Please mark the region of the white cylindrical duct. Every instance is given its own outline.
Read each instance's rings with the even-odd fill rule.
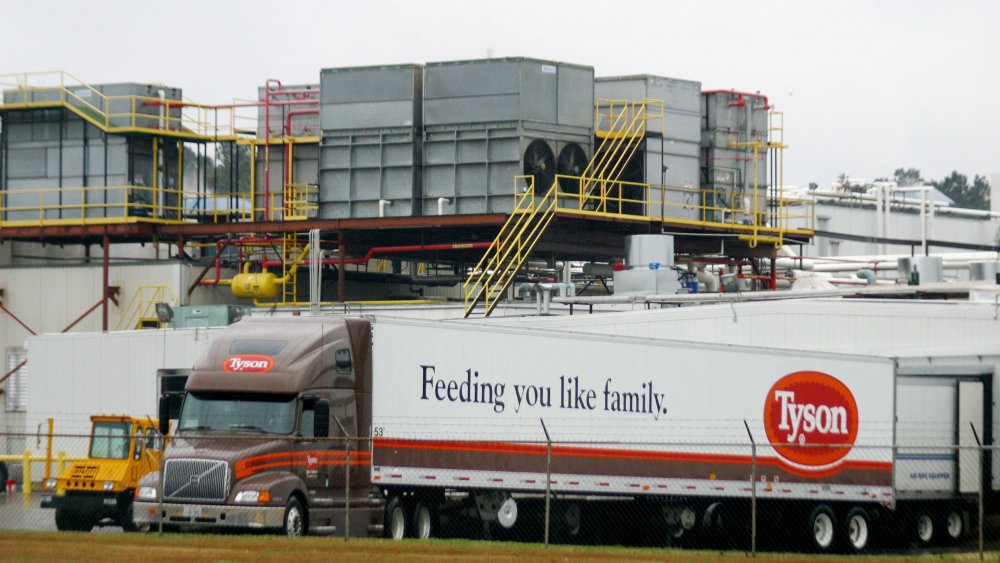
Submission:
[[[626,263],[627,268],[645,268],[652,264],[659,264],[659,268],[668,268],[674,266],[674,240],[672,236],[668,235],[648,234],[650,235],[634,235],[625,237]]]
[[[939,256],[911,256],[907,257],[900,257],[897,262],[897,268],[898,278],[908,283],[912,279],[918,279],[920,285],[931,283],[938,283],[943,281],[943,259]]]

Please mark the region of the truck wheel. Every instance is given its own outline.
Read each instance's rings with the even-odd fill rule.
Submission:
[[[307,516],[299,500],[294,496],[289,498],[284,515],[283,533],[289,536],[302,536],[306,535],[308,530],[307,521]]]
[[[392,496],[386,506],[385,513],[384,533],[386,537],[395,540],[400,540],[405,538],[408,534],[408,526],[406,514],[402,500],[397,496]]]
[[[921,509],[917,511],[913,520],[913,532],[916,540],[919,546],[924,547],[930,546],[935,539],[935,528],[934,521],[929,511],[925,509]]]
[[[957,544],[963,536],[965,531],[965,514],[963,508],[956,506],[948,507],[948,509],[942,523],[944,541],[949,545]]]
[[[413,534],[416,539],[427,539],[432,537],[436,531],[434,508],[424,501],[416,502],[413,512]]]
[[[136,532],[140,531],[144,532],[148,532],[151,527],[148,523],[141,526],[136,525],[134,520],[133,501],[128,499],[126,508],[121,518],[121,523],[122,527],[125,532]]]
[[[815,507],[810,513],[807,519],[807,528],[813,549],[822,553],[827,553],[833,550],[836,535],[835,530],[836,527],[834,514],[831,508],[823,503]]]
[[[849,551],[856,554],[864,552],[867,548],[871,537],[871,524],[869,516],[866,510],[861,507],[853,507],[847,514],[844,520],[843,533],[844,531],[844,544]]]
[[[68,512],[62,509],[56,509],[55,516],[55,520],[56,526],[59,531],[73,531],[90,532],[93,526],[93,522],[87,517],[79,513]]]

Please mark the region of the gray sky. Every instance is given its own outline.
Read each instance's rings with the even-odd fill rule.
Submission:
[[[320,68],[484,58],[490,49],[494,56],[526,56],[595,66],[597,76],[646,73],[701,81],[703,89],[732,88],[766,93],[786,117],[785,184],[828,186],[842,171],[857,179],[891,175],[895,167],[919,167],[925,178],[939,179],[956,169],[970,176],[1000,171],[1000,74],[996,70],[1000,47],[1000,1],[900,1],[660,2],[642,1],[597,3],[554,0],[316,2],[312,1],[106,1],[0,0],[3,23],[0,35],[0,74],[46,70],[67,70],[87,82],[161,82],[182,88],[187,97],[203,103],[226,103],[235,97],[251,98],[268,77],[288,83],[318,82]]]

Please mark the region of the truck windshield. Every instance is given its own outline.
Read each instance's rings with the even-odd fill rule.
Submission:
[[[294,429],[297,402],[294,396],[213,394],[189,393],[184,400],[177,430],[239,431],[256,432],[272,434],[291,434]]]
[[[90,458],[113,459],[124,459],[128,457],[130,448],[131,424],[126,422],[104,421],[94,422],[90,451]]]

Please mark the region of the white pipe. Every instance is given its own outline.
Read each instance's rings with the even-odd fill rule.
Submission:
[[[444,215],[444,204],[451,204],[451,199],[443,197],[439,197],[437,200],[438,211],[438,215]]]
[[[927,215],[928,190],[921,190],[921,225],[922,251],[924,256],[928,256],[928,225],[927,221],[928,213]]]
[[[385,217],[385,206],[393,206],[393,201],[385,199],[379,199],[379,218]]]

